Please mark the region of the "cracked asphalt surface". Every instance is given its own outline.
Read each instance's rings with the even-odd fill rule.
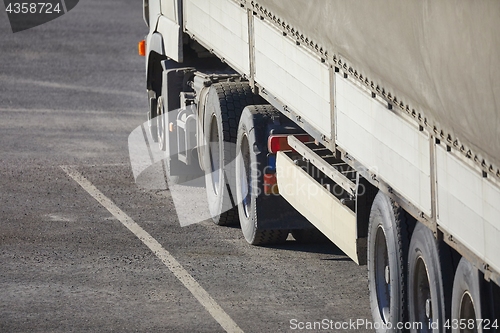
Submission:
[[[128,138],[131,132],[145,121],[147,102],[145,88],[144,59],[137,55],[137,43],[148,32],[142,18],[142,2],[130,0],[82,1],[72,11],[53,21],[30,30],[12,34],[5,12],[0,15],[0,189],[0,332],[224,332],[223,328],[170,271],[140,240],[64,172],[61,166],[71,165],[162,245],[214,299],[244,332],[347,331],[331,329],[319,330],[293,329],[289,321],[309,322],[327,319],[336,322],[370,318],[366,267],[356,265],[332,244],[299,245],[290,237],[285,245],[274,247],[254,247],[246,244],[238,227],[218,227],[207,221],[185,227],[180,227],[169,190],[144,188],[137,185],[132,174],[128,150]]]

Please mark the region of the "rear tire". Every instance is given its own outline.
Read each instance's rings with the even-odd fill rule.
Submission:
[[[381,323],[380,327],[395,327],[400,322],[405,322],[406,316],[406,261],[409,243],[409,216],[398,206],[380,191],[375,198],[370,212],[368,232],[368,274],[370,301],[372,317],[376,323]],[[381,330],[377,332],[392,332],[397,330]]]
[[[238,215],[236,201],[236,196],[232,193],[235,189],[235,166],[234,160],[236,152],[236,140],[239,120],[243,109],[249,104],[260,104],[264,101],[252,92],[247,82],[225,82],[213,84],[208,93],[204,119],[204,131],[205,139],[204,164],[206,188],[209,209],[213,222],[218,225],[230,225],[238,222]]]
[[[450,276],[449,272],[443,271],[442,268],[439,243],[435,238],[431,230],[422,224],[418,223],[413,233],[410,245],[408,264],[408,295],[409,321],[412,323],[421,323],[423,329],[418,332],[445,332],[444,323],[447,318],[446,313],[447,306],[445,300],[446,288],[451,285]],[[434,330],[429,325],[430,322],[436,326]]]
[[[280,211],[285,201],[280,195],[266,195],[264,191],[264,175],[266,171],[268,154],[267,141],[268,134],[267,127],[273,116],[279,117],[279,112],[269,105],[260,105],[258,106],[249,106],[243,111],[238,130],[236,149],[236,188],[239,218],[243,235],[248,243],[254,245],[266,245],[284,243],[290,231],[276,228],[266,228],[268,224],[281,217],[275,212]]]
[[[456,320],[460,323],[461,321],[477,323],[483,319],[482,313],[481,286],[482,277],[478,270],[471,265],[465,258],[462,258],[457,268],[453,285],[451,319]],[[466,325],[468,329],[460,330],[459,327],[452,327],[452,333],[467,332],[473,332],[482,333],[483,331],[482,327],[472,326]]]

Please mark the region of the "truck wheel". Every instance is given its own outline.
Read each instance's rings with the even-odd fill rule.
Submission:
[[[483,320],[481,305],[481,294],[480,283],[482,278],[478,270],[471,265],[465,258],[462,258],[457,268],[454,280],[453,287],[451,313],[452,322],[457,319],[459,323],[465,321],[467,329],[464,331],[471,332],[483,332],[482,326],[475,325]],[[452,327],[452,332],[463,332],[457,326]]]
[[[166,116],[164,110],[164,105],[163,98],[164,97],[160,96],[157,101],[157,111],[156,122],[157,134],[158,142],[160,150],[165,151],[166,151],[167,137],[168,133],[165,131],[168,131],[166,124]]]
[[[409,218],[405,212],[385,195],[379,191],[373,202],[369,218],[368,237],[368,273],[370,302],[373,320],[383,327],[390,326],[395,327],[398,322],[404,322],[406,318],[405,312],[406,272],[406,261],[409,242],[408,230]],[[377,330],[380,332],[393,331],[389,330]]]
[[[449,272],[443,272],[442,267],[438,241],[435,238],[431,230],[426,227],[422,224],[418,223],[413,233],[409,249],[408,266],[408,293],[409,321],[413,323],[420,323],[423,329],[419,331],[428,332],[445,332],[443,325],[446,319],[445,286],[444,283],[444,277],[447,281]],[[429,327],[434,324],[436,327]]]
[[[258,104],[264,101],[258,96],[253,94],[247,82],[225,82],[213,84],[208,92],[204,119],[205,148],[204,157],[204,162],[206,189],[209,209],[212,219],[216,225],[229,225],[238,221],[237,206],[235,202],[236,196],[232,193],[235,188],[234,158],[236,153],[236,139],[239,120],[244,107],[251,104]]]
[[[269,105],[248,106],[243,112],[238,129],[236,149],[236,187],[239,218],[243,235],[248,243],[254,245],[267,245],[285,242],[288,235],[288,230],[276,229],[266,229],[269,220],[275,218],[270,212],[278,210],[283,198],[276,195],[265,195],[264,190],[264,174],[268,163],[267,159],[268,153],[267,142],[268,132],[266,128],[272,114],[279,115],[277,111]]]
[[[157,119],[156,121],[157,113],[157,101],[156,97],[150,97],[149,100],[149,111],[147,112],[148,120],[148,126],[150,134],[153,140],[153,142],[157,142],[158,140]]]

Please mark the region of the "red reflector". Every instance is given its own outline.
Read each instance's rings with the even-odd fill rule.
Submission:
[[[276,174],[264,174],[264,194],[267,195],[272,195],[270,194],[278,195],[279,193]]]
[[[146,42],[147,41],[143,40],[138,43],[138,52],[140,56],[146,56]]]
[[[291,148],[288,144],[288,143],[287,139],[288,135],[271,135],[268,140],[268,149],[270,153],[275,154],[279,151],[286,150],[290,150]]]
[[[268,140],[268,150],[270,153],[275,154],[279,151],[289,150],[293,150],[292,149],[288,143],[288,134],[280,134],[276,135],[271,135]],[[305,134],[300,134],[302,135],[294,135],[299,141],[304,142],[311,141],[312,139],[309,135]]]

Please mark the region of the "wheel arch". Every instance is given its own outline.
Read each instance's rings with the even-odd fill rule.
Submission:
[[[158,97],[161,93],[162,81],[162,70],[161,61],[168,59],[165,53],[163,39],[162,35],[158,31],[148,36],[147,46],[146,75],[147,89],[155,91]]]
[[[366,179],[360,176],[358,183],[358,194],[356,202],[356,214],[357,226],[358,238],[368,238],[368,230],[370,214],[372,206],[379,189],[373,185]]]

